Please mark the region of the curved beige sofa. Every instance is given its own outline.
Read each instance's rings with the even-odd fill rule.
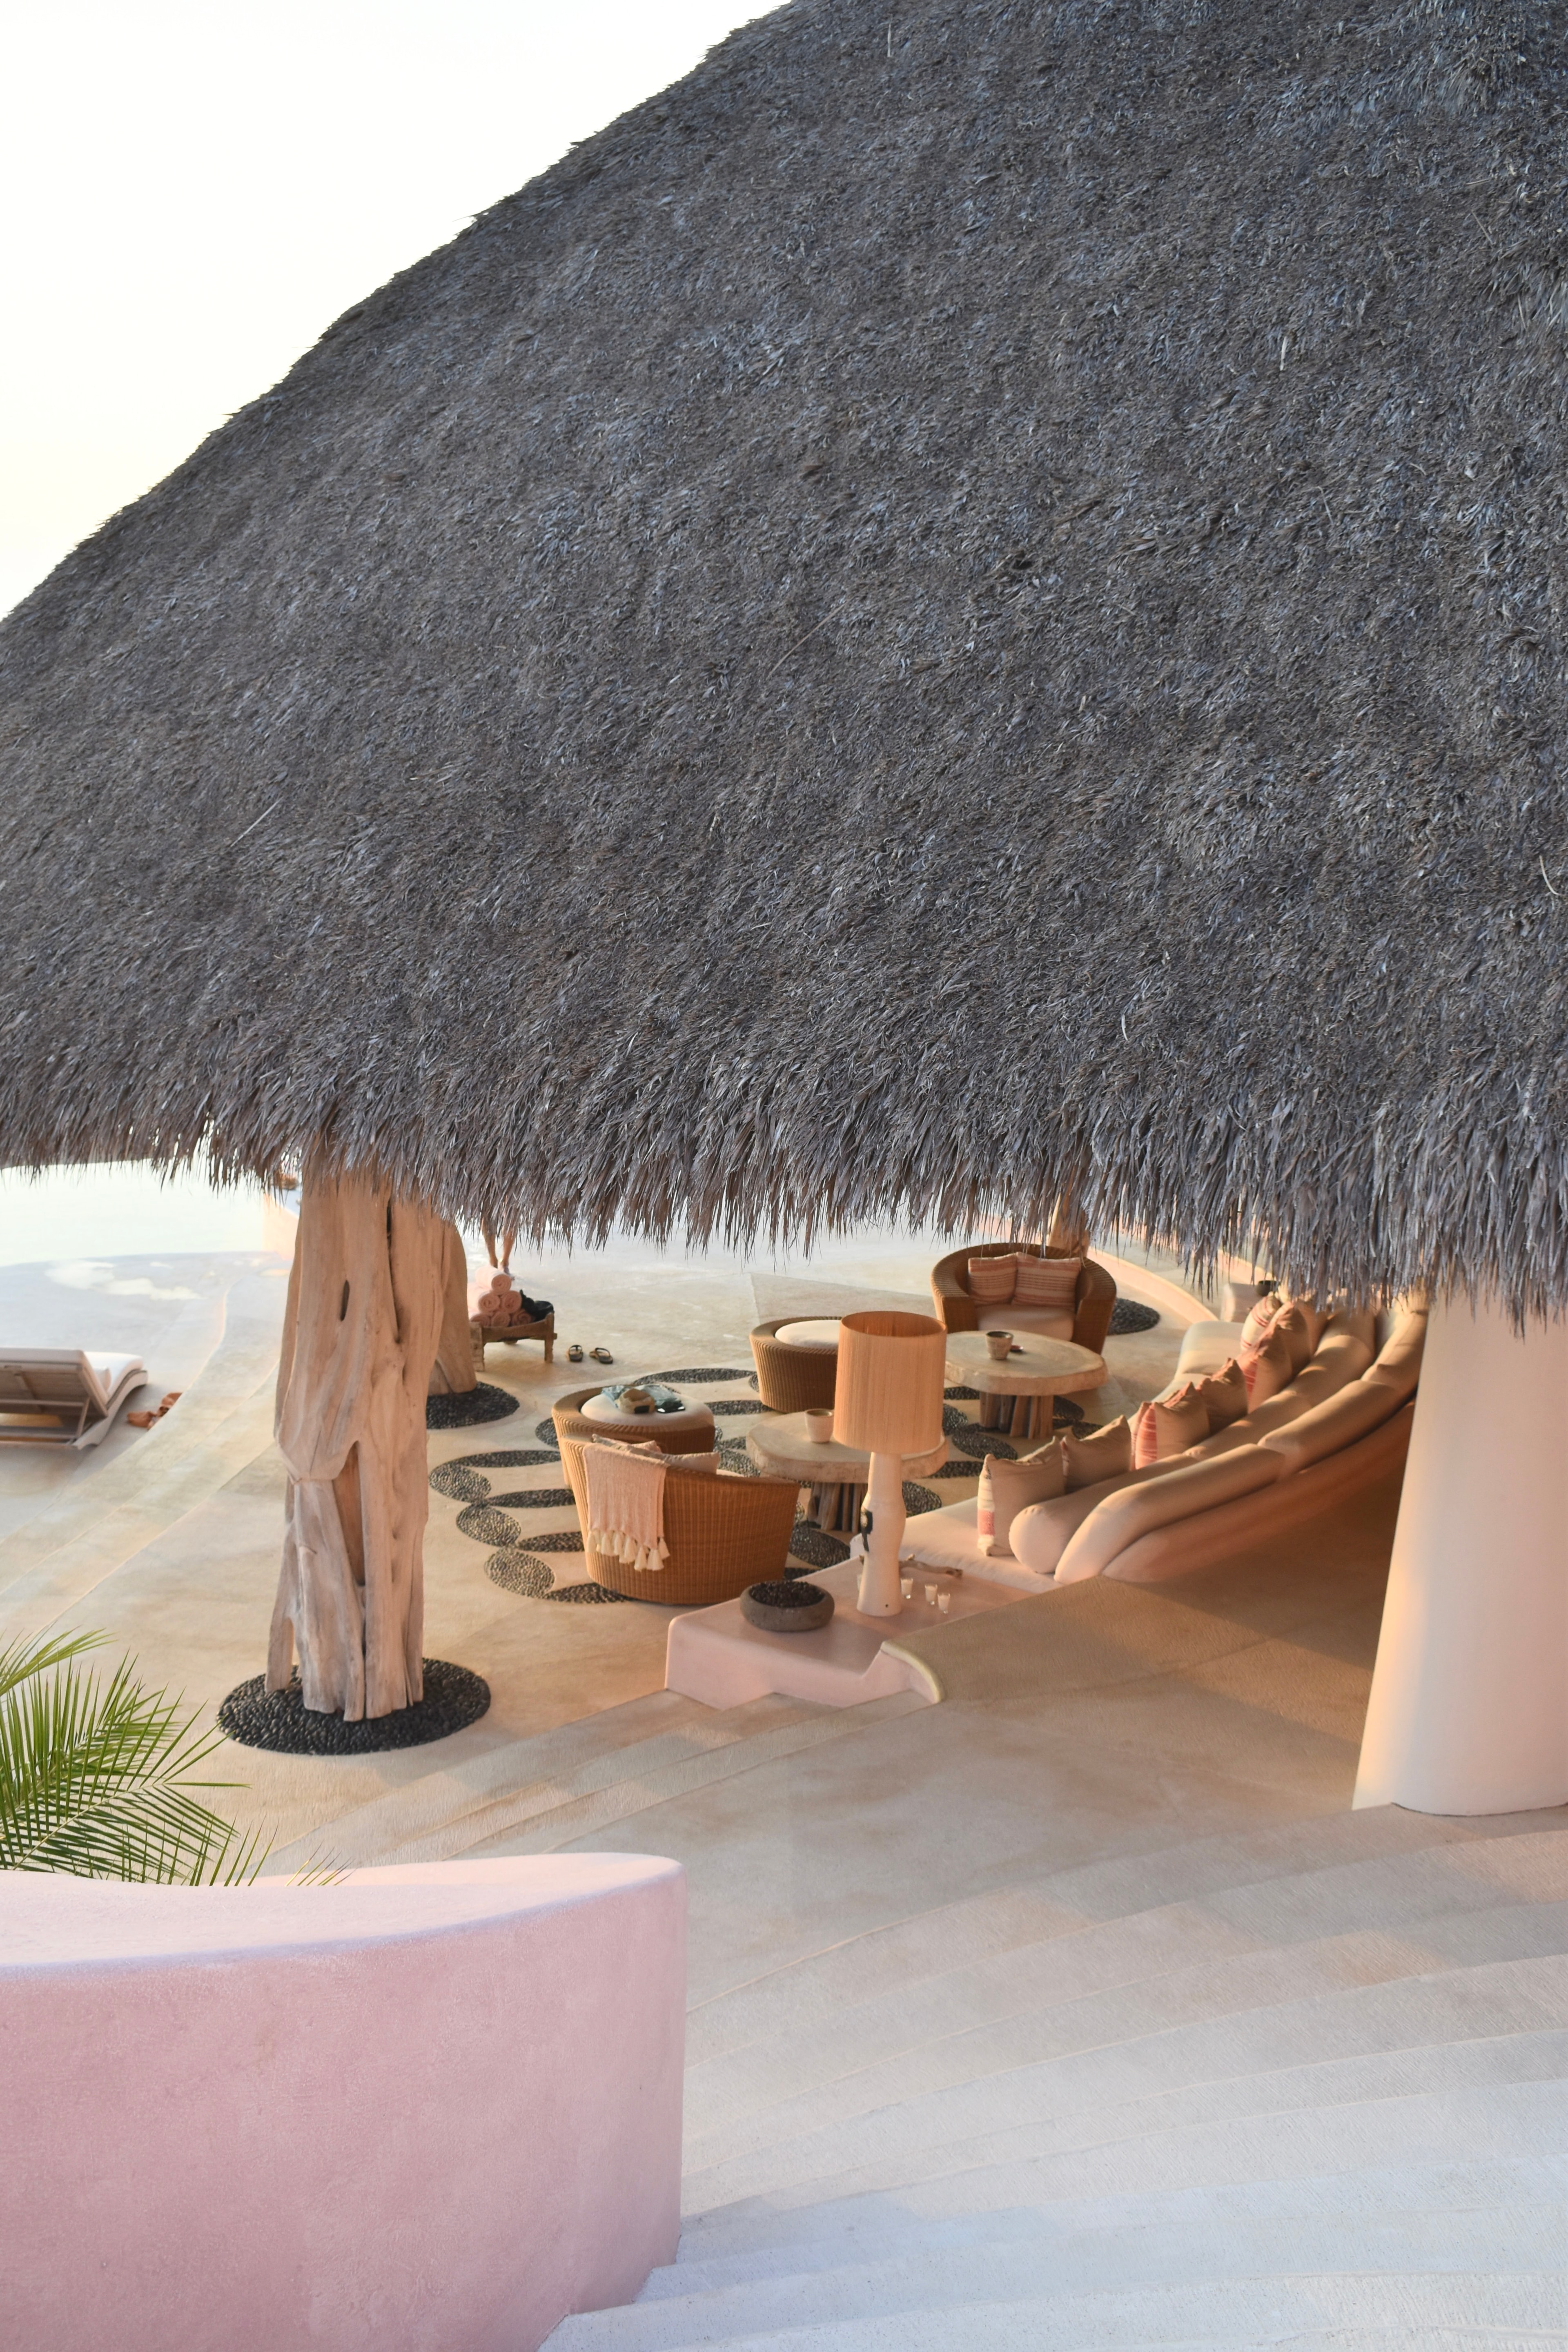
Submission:
[[[1014,1520],[1009,1541],[1016,1561],[1038,1580],[1052,1576],[1058,1586],[1101,1575],[1148,1582],[1187,1572],[1306,1518],[1399,1467],[1405,1456],[1426,1323],[1426,1307],[1407,1306],[1389,1321],[1380,1347],[1372,1317],[1341,1313],[1327,1319],[1315,1352],[1288,1385],[1243,1419],[1224,1427],[1173,1459],[1030,1507]],[[1235,1349],[1240,1326],[1196,1325],[1185,1338],[1177,1385],[1210,1356],[1215,1364]]]

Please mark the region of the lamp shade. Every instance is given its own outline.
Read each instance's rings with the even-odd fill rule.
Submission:
[[[833,1431],[837,1442],[868,1452],[905,1455],[930,1452],[941,1444],[946,1332],[931,1317],[906,1312],[868,1310],[844,1317],[840,1322]]]

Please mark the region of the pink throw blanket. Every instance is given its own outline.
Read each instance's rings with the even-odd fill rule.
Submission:
[[[588,1540],[595,1549],[641,1572],[657,1572],[669,1555],[664,1535],[663,1508],[666,1464],[663,1456],[642,1453],[612,1442],[589,1442],[584,1449],[588,1500]]]

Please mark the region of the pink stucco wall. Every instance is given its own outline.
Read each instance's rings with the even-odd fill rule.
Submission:
[[[181,1890],[0,1874],[0,2343],[10,2352],[531,2352],[565,2313],[627,2301],[677,2247],[685,1980],[685,1878],[672,1862],[584,1854],[362,1871],[325,1886]]]

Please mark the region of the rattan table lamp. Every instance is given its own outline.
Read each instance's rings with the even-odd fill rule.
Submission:
[[[845,1317],[840,1322],[833,1431],[837,1442],[867,1452],[870,1456],[866,1507],[861,1521],[867,1545],[858,1597],[860,1612],[871,1616],[892,1616],[901,1610],[899,1560],[906,1517],[902,1494],[904,1456],[930,1452],[942,1443],[942,1419],[946,1335],[942,1326],[929,1316],[894,1311],[868,1310]]]

